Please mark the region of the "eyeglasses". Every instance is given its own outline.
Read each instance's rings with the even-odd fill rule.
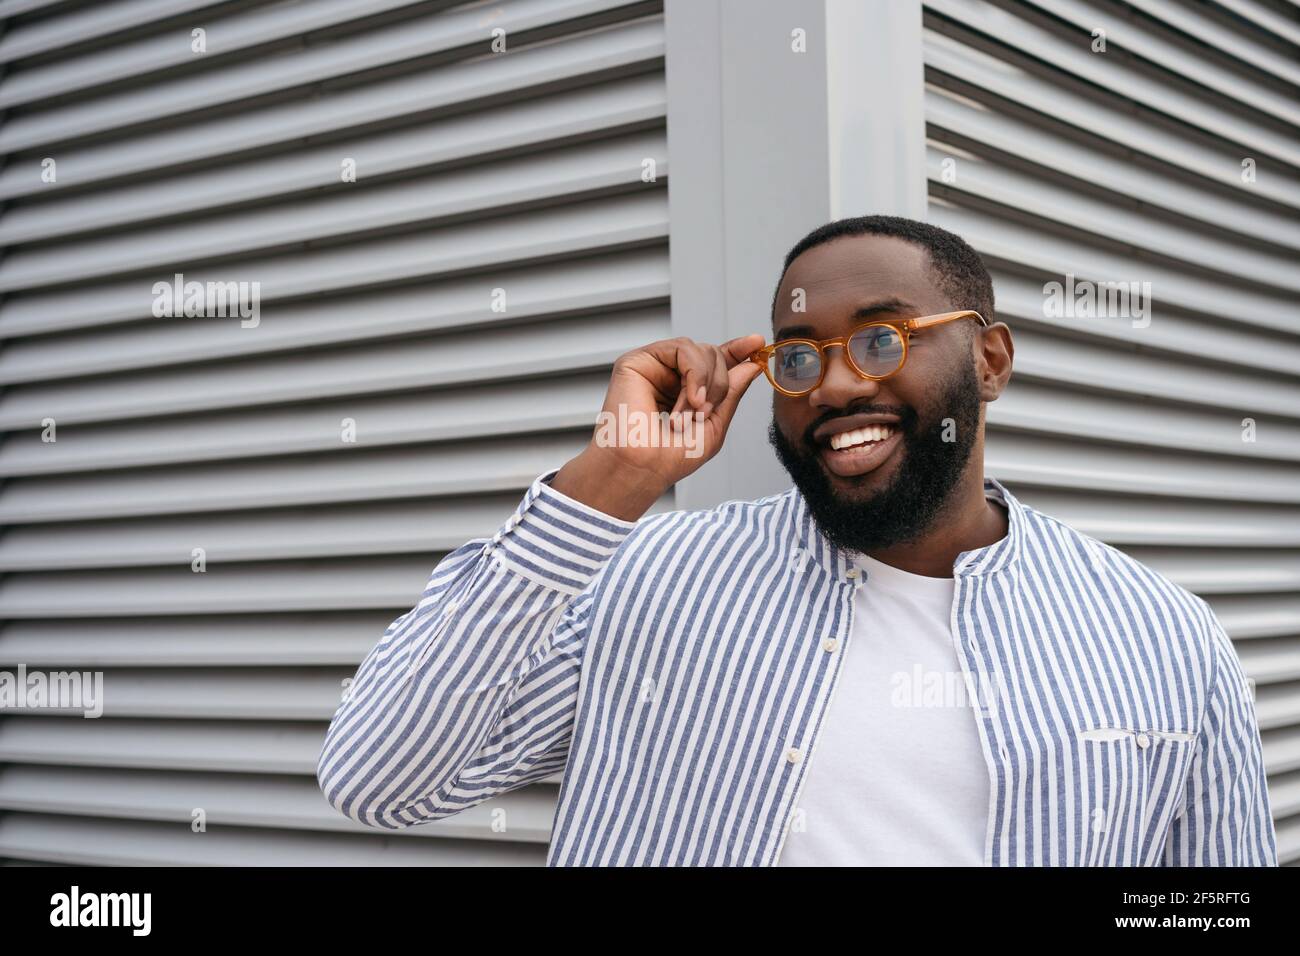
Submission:
[[[842,346],[849,365],[861,378],[878,381],[888,378],[901,370],[906,361],[910,336],[915,331],[969,317],[976,318],[984,326],[989,325],[981,314],[971,309],[905,319],[900,323],[874,322],[860,326],[846,336],[822,340],[794,338],[768,344],[752,353],[748,359],[761,366],[772,385],[785,396],[797,397],[810,393],[822,383],[827,365],[826,352],[832,346]]]

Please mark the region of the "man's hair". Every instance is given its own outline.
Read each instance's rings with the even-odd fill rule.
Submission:
[[[782,273],[778,280],[772,303],[772,319],[774,323],[777,297],[786,273],[794,260],[806,250],[841,237],[871,234],[891,236],[917,244],[928,250],[930,268],[943,292],[956,309],[969,308],[979,311],[990,324],[995,321],[992,279],[977,252],[958,235],[928,223],[897,216],[873,215],[840,219],[816,228],[799,241],[786,256]],[[962,323],[973,330],[975,323]]]

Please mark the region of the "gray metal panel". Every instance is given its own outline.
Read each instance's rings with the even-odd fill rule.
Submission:
[[[371,834],[376,832],[343,816],[326,802],[314,777],[279,775],[249,776],[207,773],[180,773],[73,767],[21,766],[0,770],[0,809],[88,817],[165,821],[191,825],[194,809],[202,809],[206,825],[223,827],[240,826],[295,830]],[[532,786],[502,796],[490,806],[483,804],[450,818],[412,829],[412,835],[427,838],[474,838],[546,844],[549,840],[556,795],[554,787]],[[497,815],[500,825],[493,827],[493,814]]]
[[[186,116],[200,110],[215,109],[335,81],[357,74],[445,55],[466,58],[489,53],[490,27],[506,28],[520,42],[561,35],[621,14],[629,17],[650,7],[642,0],[515,0],[502,18],[487,18],[476,3],[463,10],[433,12],[396,22],[354,23],[355,30],[328,43],[295,49],[294,55],[242,58],[219,70],[208,70],[202,55],[189,60],[190,70],[173,70],[163,82],[116,91],[111,88],[9,119],[0,131],[0,152],[12,153],[56,143],[80,140],[128,127]],[[19,83],[27,71],[16,72],[5,81]]]
[[[342,395],[370,395],[416,389],[449,390],[468,383],[546,376],[556,377],[611,364],[612,360],[635,345],[658,337],[669,326],[661,308],[647,308],[480,330],[468,329],[427,337],[399,339],[299,353],[286,352],[188,368],[149,369],[111,378],[77,379],[64,384],[38,383],[14,387],[0,401],[0,427],[18,428],[35,424],[48,415],[63,423],[116,421],[221,409],[314,401]]]
[[[0,62],[6,63],[31,57],[75,44],[80,44],[203,10],[217,5],[224,0],[123,0],[116,3],[85,6],[65,12],[61,16],[27,21],[17,20],[0,41]],[[61,3],[67,0],[5,0],[0,5],[0,18],[9,18]]]
[[[281,829],[272,831],[259,827],[219,827],[200,835],[174,821],[148,822],[30,813],[8,813],[0,818],[0,853],[10,858],[89,866],[285,866],[290,861],[299,866],[538,866],[545,861],[545,846],[536,843],[495,841],[477,833],[474,839],[423,840],[407,834],[396,839],[390,834],[374,835]],[[478,830],[491,832],[484,819]]]
[[[320,195],[206,215],[201,232],[186,220],[132,229],[116,229],[108,236],[61,242],[57,257],[42,246],[14,252],[0,266],[0,293],[144,271],[161,280],[175,264],[260,256],[256,275],[274,276],[279,270],[274,251],[300,247],[307,242],[352,242],[358,236],[473,217],[484,217],[582,195],[623,191],[641,185],[642,161],[647,158],[666,168],[662,132],[650,131],[431,174],[358,190],[341,185],[328,196]],[[366,249],[346,248],[344,255],[363,260]]]
[[[614,130],[664,122],[664,80],[659,74],[645,74],[479,111],[469,116],[426,120],[388,132],[370,134],[284,155],[251,158],[234,169],[211,167],[120,184],[112,190],[51,199],[38,205],[15,207],[0,223],[0,242],[11,244],[131,225],[330,188],[335,196],[310,198],[309,213],[337,204],[347,187],[339,183],[340,156],[354,157],[362,174],[374,177],[433,170],[492,155],[507,155],[609,134]],[[455,180],[444,178],[428,181],[431,188],[450,187]],[[559,173],[543,166],[529,172],[535,175]],[[577,154],[579,163],[595,158]]]
[[[667,203],[659,190],[636,187],[633,193],[620,193],[604,199],[577,195],[572,203],[512,213],[508,207],[492,210],[493,215],[474,225],[461,222],[420,231],[348,243],[302,248],[251,259],[176,263],[189,282],[258,281],[262,306],[277,306],[292,299],[340,294],[377,285],[474,272],[665,242],[667,235]],[[155,281],[170,282],[174,273],[155,266],[145,274],[126,279],[112,279],[90,286],[57,287],[52,291],[38,289],[8,297],[8,307],[0,317],[0,335],[22,335],[92,325],[137,321],[152,314]],[[484,277],[485,293],[493,288]]]
[[[1282,862],[1300,863],[1300,335],[1300,174],[1295,27],[1264,5],[1237,2],[1190,7],[1153,0],[1082,2],[1078,0],[924,0],[930,220],[962,235],[981,252],[993,273],[1000,318],[1012,327],[1017,349],[1014,383],[988,411],[987,467],[1029,503],[1134,555],[1209,600],[1256,685],[1256,699]],[[1078,319],[1047,314],[1045,284],[1068,275],[1084,281],[1151,281],[1149,325],[1128,317]],[[1091,52],[1092,30],[1106,30],[1107,52]],[[1242,159],[1257,159],[1258,180],[1242,180]],[[1243,441],[1244,419],[1254,420],[1257,441]]]
[[[2,60],[0,147],[9,156],[1,177],[0,428],[0,543],[0,667],[103,671],[106,715],[96,721],[53,709],[0,715],[0,857],[35,862],[131,864],[541,864],[559,778],[522,789],[448,821],[395,834],[356,826],[328,807],[313,776],[325,727],[359,661],[393,620],[412,606],[441,556],[471,538],[492,534],[537,473],[562,464],[585,445],[617,355],[670,333],[664,25],[659,4],[637,0],[524,0],[496,5],[331,0],[203,10],[211,4],[142,2],[60,9],[8,3]],[[153,318],[154,283],[178,272],[189,280],[260,281],[260,322],[246,328],[237,317]],[[508,28],[508,56],[490,53],[492,27]],[[189,52],[192,25],[207,29],[209,54]],[[201,806],[214,830],[198,836],[184,826]],[[41,181],[43,158],[56,159],[57,182]],[[343,159],[356,160],[356,182],[342,181]],[[190,568],[194,547],[206,552],[205,572]],[[58,441],[42,441],[42,421],[53,419]]]
[[[273,5],[225,16],[196,15],[213,0],[149,0],[145,3],[104,3],[98,17],[72,15],[39,27],[19,28],[0,42],[0,62],[29,58],[46,51],[85,42],[188,14],[183,28],[149,35],[139,41],[120,40],[104,49],[28,69],[0,90],[0,108],[51,98],[144,75],[158,70],[182,68],[200,56],[210,61],[246,49],[263,46],[384,12],[416,5],[423,0],[369,0],[361,6],[352,0],[313,0],[308,4]],[[190,29],[201,26],[212,38],[208,53],[200,54],[192,51]],[[64,28],[54,35],[48,26],[55,23]]]
[[[184,173],[184,164],[230,156],[253,164],[253,177],[235,176],[236,189],[248,179],[256,183],[260,157],[246,151],[257,149],[267,153],[287,145],[304,150],[308,161],[291,171],[291,179],[313,186],[337,182],[337,163],[331,163],[327,178],[309,160],[315,154],[307,138],[343,137],[343,144],[367,143],[371,135],[383,137],[385,129],[356,130],[378,124],[407,124],[427,118],[450,118],[471,102],[478,108],[511,102],[534,93],[536,88],[577,86],[631,74],[655,73],[664,55],[662,30],[651,17],[535,49],[524,47],[511,56],[435,65],[391,78],[331,90],[328,97],[254,103],[239,111],[213,116],[181,137],[143,127],[112,140],[62,144],[59,148],[60,168],[71,175],[62,181],[86,184],[117,177],[175,168]],[[58,187],[32,176],[29,169],[10,167],[0,173],[0,198],[50,192]],[[372,159],[383,168],[384,156]]]
[[[297,453],[339,451],[341,423],[347,417],[366,424],[366,447],[524,434],[536,430],[574,429],[590,425],[608,384],[608,374],[595,371],[554,380],[513,381],[508,390],[489,384],[462,387],[450,392],[435,392],[417,399],[408,394],[315,402],[308,406],[225,411],[171,419],[116,422],[102,426],[79,424],[78,442],[42,443],[36,431],[14,433],[13,445],[0,449],[0,471],[7,475],[42,475],[173,464],[184,464]]]

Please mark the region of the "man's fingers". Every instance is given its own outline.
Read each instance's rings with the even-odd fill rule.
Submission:
[[[746,361],[751,354],[766,343],[763,335],[758,333],[748,335],[733,339],[723,343],[720,348],[726,357],[727,363],[729,368]]]
[[[676,420],[687,414],[702,412],[707,416],[716,410],[722,412],[725,404],[732,410],[739,397],[761,370],[756,364],[747,361],[749,355],[764,344],[763,334],[755,333],[727,341],[719,346],[712,346],[681,338],[657,341],[644,347],[643,351],[655,360],[656,369],[646,368],[645,372],[665,393],[671,387],[663,376],[676,376],[677,393],[669,415]]]
[[[715,407],[725,422],[729,422],[735,411],[741,398],[755,378],[762,374],[762,370],[755,362],[743,362],[732,367],[728,372],[728,393]]]
[[[708,391],[705,404],[710,408],[715,407],[725,398],[730,388],[727,361],[720,347],[710,350],[713,361]]]

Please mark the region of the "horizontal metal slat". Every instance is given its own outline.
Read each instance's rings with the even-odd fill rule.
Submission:
[[[174,81],[85,99],[70,104],[11,117],[0,129],[0,153],[9,153],[76,140],[142,124],[158,124],[174,118],[350,76],[383,67],[458,52],[464,58],[490,53],[490,32],[480,24],[480,9],[436,12],[318,46],[301,49],[289,56],[242,60],[218,72],[179,78]],[[629,18],[649,13],[655,6],[642,0],[516,0],[494,24],[508,30],[518,45],[572,32],[608,19],[614,10]]]
[[[120,0],[114,3],[84,6],[67,11],[58,16],[12,26],[0,40],[0,63],[7,63],[93,41],[131,30],[138,30],[168,19],[218,5],[225,0]],[[9,18],[67,0],[10,0],[0,4],[0,18]]]
[[[263,563],[223,566],[219,576],[209,577],[181,568],[138,568],[75,572],[50,572],[8,576],[0,585],[0,616],[11,619],[64,619],[140,615],[184,615],[378,609],[396,611],[414,606],[439,555],[432,547],[424,554],[285,563],[271,567]]]
[[[7,18],[20,16],[28,13],[68,2],[68,0],[0,0],[0,18]]]
[[[1206,15],[1203,9],[1175,0],[1124,0],[1128,5],[1180,32],[1194,41],[1198,41],[1205,36],[1213,36],[1213,49],[1222,55],[1230,55],[1242,64],[1256,70],[1268,72],[1277,78],[1293,85],[1300,85],[1300,67],[1273,47],[1237,31],[1224,29],[1219,22]]]
[[[931,191],[961,204],[977,200],[1030,216],[1053,228],[1074,230],[1080,242],[1128,247],[1135,259],[1130,268],[1139,273],[1150,259],[1169,263],[1172,268],[1191,267],[1204,278],[1219,275],[1237,285],[1255,285],[1267,292],[1277,290],[1291,294],[1300,293],[1295,250],[1274,252],[1257,247],[1245,247],[1209,230],[1199,233],[1171,217],[1159,217],[1152,208],[1129,209],[1117,202],[1083,193],[1060,181],[1058,171],[1008,168],[994,161],[964,153],[958,160],[955,152],[940,144],[926,149]],[[955,159],[958,175],[951,178],[945,160]]]
[[[1087,493],[1056,489],[1026,488],[1022,500],[1078,530],[1112,544],[1180,545],[1206,547],[1300,547],[1300,509],[1219,502],[1208,504],[1114,495],[1103,497]]]
[[[185,721],[130,719],[7,715],[0,723],[0,761],[15,764],[209,771],[248,774],[314,774],[327,726],[321,722]]]
[[[1170,176],[1167,165],[1141,161],[1139,156],[1106,149],[1096,142],[1093,148],[1081,148],[1077,132],[1044,116],[1032,121],[1002,108],[996,97],[984,102],[972,98],[973,90],[961,96],[931,82],[926,88],[925,105],[928,137],[957,151],[957,157],[991,155],[989,162],[1001,162],[1009,168],[1037,169],[1053,175],[1077,197],[1102,189],[1117,194],[1134,207],[1160,209],[1185,217],[1192,217],[1220,235],[1231,232],[1257,243],[1265,241],[1287,250],[1300,250],[1300,226],[1292,208],[1257,202],[1247,205],[1217,184],[1191,177]],[[962,161],[957,158],[956,185],[962,184]]]
[[[1167,306],[1218,320],[1225,328],[1254,327],[1294,334],[1290,315],[1296,296],[1280,291],[1271,293],[1260,287],[1246,288],[1229,287],[1221,278],[1206,278],[1193,268],[1177,268],[1164,262],[1134,260],[1139,250],[1125,250],[1089,244],[1072,235],[1036,227],[1038,223],[1016,223],[1002,215],[1006,210],[986,211],[931,197],[929,212],[931,222],[959,234],[985,258],[1056,276],[1074,275],[1078,281],[1150,283],[1153,314]]]
[[[1272,812],[1275,820],[1279,820],[1300,815],[1300,774],[1287,774],[1268,781],[1268,793]]]
[[[484,274],[363,291],[316,300],[282,303],[262,318],[254,335],[238,324],[197,320],[150,320],[63,335],[39,336],[10,340],[0,352],[0,382],[7,385],[279,353],[294,353],[326,346],[465,328],[483,329],[661,302],[667,304],[669,289],[668,258],[663,246],[649,246],[607,254],[568,259],[520,269],[503,268]],[[496,288],[508,290],[506,312],[492,310]],[[366,314],[366,322],[357,322],[357,314]]]
[[[0,816],[0,855],[75,865],[102,866],[282,866],[287,859],[300,866],[542,866],[546,850],[538,844],[454,839],[424,840],[376,829],[376,836],[272,831],[261,828],[218,828],[199,836],[173,823],[104,820],[23,813]]]
[[[1211,595],[1205,596],[1225,630],[1233,639],[1259,643],[1269,641],[1269,653],[1276,649],[1276,642],[1270,642],[1271,638],[1289,638],[1293,635],[1300,635],[1300,593],[1283,593],[1285,594]],[[1292,666],[1300,668],[1300,644],[1290,648]]]
[[[999,312],[1012,328],[1015,347],[1015,372],[1034,379],[1056,381],[1082,389],[1129,396],[1140,401],[1155,394],[1162,402],[1215,410],[1234,407],[1245,416],[1268,415],[1291,421],[1300,420],[1300,382],[1293,375],[1273,375],[1262,369],[1238,369],[1227,363],[1214,362],[1211,350],[1187,359],[1147,349],[1138,335],[1126,344],[1090,337],[1094,324],[1088,319],[1073,319],[1075,335],[1056,334],[1058,330],[1046,322],[1022,323],[1001,311],[1006,306],[999,291]]]
[[[359,610],[369,608],[405,610],[416,602],[440,553],[421,537],[406,555],[374,555],[279,562],[270,566],[266,562],[222,564],[217,574],[193,573],[188,565],[159,568],[140,567],[69,571],[49,571],[7,575],[0,584],[0,618],[69,619],[104,616],[263,613],[285,611]],[[673,510],[673,498],[669,492],[647,511],[650,515]],[[518,500],[512,499],[510,510],[500,510],[483,534],[489,534],[507,518]],[[456,544],[467,543],[465,535]]]
[[[1236,501],[1300,505],[1300,466],[1224,459],[1165,451],[1156,459],[1145,446],[1110,447],[1093,441],[1076,441],[1044,435],[1005,431],[990,426],[986,433],[985,468],[1002,479],[1024,485],[1065,488],[1108,494],[1131,494],[1193,498],[1215,501]]]
[[[1223,8],[1262,31],[1272,35],[1293,46],[1300,45],[1300,27],[1283,16],[1264,6],[1244,0],[1212,0],[1216,5]]]
[[[18,30],[0,42],[0,63],[50,52],[130,29],[130,36],[103,48],[23,66],[9,74],[0,88],[0,110],[79,91],[85,97],[95,88],[167,69],[172,81],[184,75],[187,67],[204,69],[213,61],[243,51],[423,3],[425,0],[369,0],[361,5],[352,0],[313,0],[308,4],[291,4],[241,10],[235,15],[188,17],[189,24],[162,32],[150,22],[198,12],[214,3],[183,0],[161,3],[153,1],[148,12],[139,8],[113,12],[113,17],[77,18],[75,13],[48,22],[43,29]],[[190,23],[205,30],[210,44],[207,54],[193,53]],[[109,8],[125,6],[114,2]]]
[[[345,681],[354,675],[356,668],[285,668],[119,669],[102,672],[102,714],[113,717],[187,719],[329,721],[339,706]],[[19,707],[0,706],[0,716],[27,715],[57,719],[68,714],[82,714],[82,710],[46,708],[34,711]]]
[[[111,378],[85,379],[17,387],[0,399],[0,428],[17,428],[37,424],[47,417],[66,424],[161,416],[419,389],[446,389],[519,379],[553,377],[610,366],[624,352],[663,337],[669,323],[664,309],[651,307],[608,314],[596,314],[514,326],[451,332],[429,336],[258,357],[191,367],[159,369]]]
[[[1300,769],[1300,728],[1284,728],[1286,729],[1264,731],[1261,735],[1263,746],[1264,760],[1267,772],[1270,776]]]
[[[636,192],[503,215],[466,224],[449,225],[431,231],[307,249],[286,254],[183,268],[185,282],[259,281],[262,311],[299,297],[352,292],[362,288],[520,265],[537,264],[556,259],[663,243],[667,237],[667,190],[648,186]],[[9,296],[0,312],[0,338],[147,319],[153,316],[155,282],[173,282],[174,270],[168,269],[134,278],[84,286],[71,290]],[[241,319],[234,315],[223,320],[239,327]]]
[[[518,381],[503,389],[498,382],[447,390],[382,397],[356,397],[309,407],[290,406],[98,427],[81,427],[76,441],[41,442],[35,431],[14,435],[0,450],[0,474],[67,474],[89,470],[132,468],[203,462],[226,462],[232,459],[339,451],[345,418],[362,424],[357,433],[360,445],[372,448],[406,444],[521,435],[525,433],[592,428],[609,380],[609,370],[601,369],[556,380]]]
[[[1149,546],[1129,544],[1123,550],[1182,586],[1202,596],[1245,594],[1265,594],[1300,590],[1300,551],[1273,549],[1228,550]]]
[[[172,265],[247,256],[310,243],[330,243],[455,221],[605,192],[663,189],[663,182],[643,182],[644,162],[653,160],[660,175],[668,172],[663,131],[646,131],[389,183],[374,185],[339,183],[310,197],[206,216],[199,220],[120,231],[109,237],[62,242],[52,250],[43,246],[9,251],[0,267],[0,293],[153,270],[148,286],[168,275]],[[260,266],[251,264],[231,269],[236,277],[256,273]]]
[[[1255,690],[1254,708],[1258,726],[1262,732],[1294,728],[1300,724],[1300,694],[1295,689],[1294,682],[1288,687],[1259,683]]]
[[[969,90],[984,102],[993,94],[1022,109],[1032,110],[1047,121],[1072,126],[1080,136],[1106,139],[1112,150],[1140,152],[1167,165],[1170,175],[1192,175],[1241,194],[1246,202],[1263,199],[1283,206],[1283,211],[1300,209],[1300,178],[1286,166],[1269,167],[1269,176],[1248,185],[1241,181],[1242,150],[1227,143],[1203,139],[1174,124],[1151,121],[1133,111],[1127,103],[1086,93],[1018,68],[929,29],[924,34],[923,51],[927,80],[963,92]]]
[[[450,550],[472,538],[490,535],[519,502],[523,488],[500,492],[453,498],[353,503],[344,508],[310,507],[208,515],[204,514],[51,525],[12,526],[0,540],[0,570],[21,571],[182,565],[188,573],[194,549],[202,549],[213,578],[221,566],[238,562],[327,558],[346,555],[415,553],[424,550]]]
[[[78,621],[9,621],[0,633],[0,666],[12,671],[20,664],[33,669],[100,669],[114,667],[345,666],[358,664],[392,620],[386,610],[357,612],[216,618],[120,619]]]
[[[1135,103],[1141,107],[1250,150],[1249,155],[1265,156],[1289,166],[1293,171],[1300,169],[1300,142],[1276,129],[1274,124],[1212,102],[1168,78],[1158,79],[1118,58],[1097,56],[1090,51],[1091,35],[1080,33],[1073,44],[1060,34],[992,4],[965,0],[925,0],[926,22],[933,30],[948,30],[950,23],[1000,51],[1012,51],[1046,68],[1105,91],[1109,95]]]
[[[1276,826],[1276,835],[1277,857],[1280,866],[1293,866],[1300,862],[1300,819],[1294,818],[1278,822]]]
[[[1145,402],[1134,402],[1131,398],[1068,388],[1060,383],[1015,379],[986,413],[988,422],[1004,427],[1074,438],[1080,441],[1107,444],[1148,446],[1152,448],[1228,456],[1245,462],[1263,459],[1289,463],[1300,460],[1300,427],[1290,421],[1259,417],[1256,423],[1256,441],[1244,441],[1241,414],[1222,409],[1191,409],[1159,402],[1154,396]]]
[[[483,441],[375,449],[341,447],[337,452],[309,457],[299,456],[182,468],[154,468],[115,473],[109,480],[102,474],[11,481],[0,499],[0,523],[28,525],[79,520],[116,518],[383,501],[430,496],[452,496],[526,488],[535,476],[578,455],[592,439],[590,428],[566,432],[539,434],[525,430]]]
[[[109,819],[133,819],[191,825],[199,809],[206,827],[260,827],[310,831],[375,834],[375,829],[355,822],[328,805],[315,779],[207,774],[17,766],[0,768],[0,808],[11,811],[73,815]],[[447,818],[409,828],[406,832],[417,838],[464,839],[547,844],[557,798],[553,788],[531,786],[497,797]]]
[[[514,509],[527,486],[489,493],[484,492],[454,497],[352,502],[345,507],[306,507],[59,524],[11,526],[0,540],[0,569],[7,571],[44,571],[76,568],[181,567],[189,574],[196,550],[202,555],[213,578],[222,577],[225,565],[249,561],[318,559],[350,555],[400,554],[454,549],[470,539],[489,536]],[[557,457],[537,471],[559,467],[565,460]]]
[[[1250,112],[1258,112],[1295,127],[1300,122],[1300,111],[1296,107],[1296,100],[1277,84],[1270,85],[1246,73],[1223,64],[1218,40],[1224,31],[1213,31],[1210,42],[1199,42],[1194,53],[1155,25],[1137,18],[1114,15],[1113,10],[1095,5],[1088,6],[1076,0],[1025,0],[1030,6],[1062,20],[1086,34],[1091,42],[1092,30],[1105,28],[1108,54],[1111,45],[1128,52],[1148,63],[1177,75],[1183,80],[1199,86],[1219,97],[1232,100],[1234,108]]]
[[[307,194],[313,214],[318,203],[402,175],[524,151],[538,163],[557,161],[536,151],[636,126],[663,122],[666,111],[663,75],[648,74],[478,111],[470,115],[426,119],[417,124],[267,156],[254,154],[241,161],[133,182],[121,181],[60,198],[58,192],[10,207],[0,221],[0,244],[13,245],[161,221],[160,232],[176,231],[172,221],[185,215],[184,229],[197,228],[191,217],[232,206],[260,205],[280,197]],[[355,163],[356,183],[342,184],[343,160]],[[404,178],[403,190],[417,185]],[[364,209],[366,216],[376,215],[374,208]],[[365,206],[379,204],[378,196]],[[653,155],[663,153],[662,143]]]
[[[182,127],[155,131],[138,130],[106,141],[60,145],[57,154],[59,182],[46,184],[28,163],[12,163],[0,172],[0,200],[37,194],[44,200],[68,188],[82,189],[108,181],[129,188],[164,170],[225,157],[243,163],[254,153],[269,153],[288,143],[300,150],[302,141],[325,141],[362,126],[373,130],[381,124],[405,124],[496,104],[511,104],[535,95],[539,89],[551,90],[646,71],[662,78],[663,22],[650,19],[615,25],[545,45],[513,51],[510,56],[447,65],[441,64],[406,75],[330,91],[331,95],[251,107],[227,115],[203,116]],[[331,182],[336,180],[338,168],[331,168]]]
[[[1163,307],[1151,314],[1152,322],[1142,328],[1123,316],[1086,318],[1046,314],[1047,282],[1065,282],[1065,275],[1017,273],[1014,264],[990,263],[997,301],[997,314],[1009,324],[1014,336],[1043,332],[1098,349],[1115,349],[1123,362],[1130,353],[1144,353],[1159,375],[1168,363],[1201,367],[1210,376],[1249,373],[1257,378],[1248,400],[1250,405],[1288,418],[1297,407],[1289,400],[1289,384],[1279,390],[1278,381],[1291,382],[1300,366],[1300,340],[1290,331],[1237,325],[1228,336],[1217,317],[1205,317],[1174,307]],[[1184,389],[1166,377],[1163,384],[1173,389],[1166,397],[1174,401],[1184,398]]]

